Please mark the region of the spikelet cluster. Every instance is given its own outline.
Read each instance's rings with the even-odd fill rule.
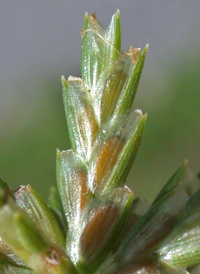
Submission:
[[[0,273],[41,274],[39,273],[60,274],[174,274],[199,273],[200,253],[200,183],[198,177],[189,170],[186,161],[172,176],[151,205],[139,197],[134,197],[134,193],[126,185],[126,179],[140,145],[143,131],[147,115],[140,110],[134,109],[133,102],[140,79],[147,51],[148,45],[142,50],[132,47],[127,51],[121,53],[120,15],[118,10],[113,16],[107,30],[103,27],[94,14],[90,15],[85,14],[84,24],[81,35],[82,39],[81,78],[71,76],[66,80],[62,76],[64,106],[72,149],[65,151],[57,151],[57,189],[52,188],[48,206],[30,185],[20,187],[15,191],[11,191],[4,182],[0,180]]]

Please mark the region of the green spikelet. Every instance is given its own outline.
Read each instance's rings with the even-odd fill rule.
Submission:
[[[148,45],[142,50],[131,47],[128,51],[121,52],[120,19],[120,14],[118,10],[113,16],[107,30],[103,27],[94,14],[89,16],[86,12],[82,32],[81,78],[70,76],[67,80],[62,76],[64,106],[72,149],[65,151],[57,151],[57,189],[52,187],[48,206],[42,199],[29,185],[19,187],[16,191],[12,192],[4,182],[0,180],[0,273],[40,274],[44,273],[51,274],[153,274],[194,274],[198,273],[200,261],[200,189],[199,178],[190,171],[186,161],[182,165],[169,180],[150,206],[142,197],[134,197],[134,193],[125,184],[127,176],[136,156],[141,140],[147,116],[140,110],[133,108],[133,103],[143,68]]]

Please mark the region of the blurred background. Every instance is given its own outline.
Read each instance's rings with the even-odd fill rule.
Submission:
[[[141,146],[127,182],[135,191],[136,195],[140,195],[151,201],[162,187],[184,160],[188,159],[191,167],[196,174],[200,169],[200,30],[200,0],[189,1],[129,0],[92,1],[46,0],[40,1],[22,0],[0,1],[0,177],[9,184],[12,189],[16,189],[20,184],[30,184],[47,200],[48,186],[56,184],[55,167],[56,148],[63,149],[70,148],[62,101],[62,96],[60,76],[80,76],[81,32],[85,10],[92,14],[96,10],[98,19],[107,27],[112,15],[118,7],[121,13],[122,43],[122,50],[127,50],[130,45],[143,48],[147,42],[150,45],[143,74],[134,105],[149,114],[143,137]]]

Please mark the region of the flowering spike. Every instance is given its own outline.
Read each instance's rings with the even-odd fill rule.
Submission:
[[[200,242],[199,238],[200,232],[200,188],[189,200],[183,209],[182,213],[175,227],[166,240],[162,243],[162,247],[157,251],[159,255],[160,259],[172,265],[179,267],[190,267],[196,265],[200,260],[200,247],[199,249]],[[191,254],[191,249],[192,251],[192,257]]]
[[[3,203],[0,209],[0,220],[1,234],[3,241],[7,245],[12,249],[18,257],[22,259],[26,264],[21,263],[21,268],[27,268],[26,265],[30,267],[38,273],[77,274],[77,273],[72,263],[68,257],[63,250],[61,246],[54,244],[45,234],[23,209],[20,208],[10,196],[6,196],[6,192],[0,188],[0,199]],[[22,269],[20,273],[24,273]]]
[[[175,189],[179,188],[184,189],[184,190],[187,194],[190,197],[195,194],[195,193],[200,187],[200,182],[198,178],[187,166],[187,161],[185,161],[182,165],[169,180],[158,195],[153,203],[154,204],[164,197],[166,195]]]
[[[128,216],[132,205],[133,197],[133,193],[130,189],[126,188],[116,188],[115,191],[112,191],[104,196],[94,199],[90,205],[88,206],[84,216],[83,217],[83,223],[87,223],[83,226],[83,230],[80,239],[80,258],[77,263],[77,267],[81,273],[87,268],[87,273],[92,270],[93,272],[103,262],[111,250],[113,246],[115,246],[125,222],[126,222]]]
[[[28,214],[35,223],[40,226],[40,229],[49,237],[47,238],[51,238],[52,242],[56,244],[60,244],[61,246],[65,247],[65,241],[64,236],[59,226],[53,213],[38,194],[34,191],[32,187],[28,185],[29,186],[20,186],[20,187],[15,193],[15,200],[18,205],[28,213]]]
[[[94,109],[98,119],[100,122],[100,106],[102,95],[102,88],[105,81],[109,74],[112,67],[118,59],[120,52],[121,37],[120,32],[120,15],[118,10],[113,16],[110,24],[107,31],[96,18],[95,14],[88,16],[87,12],[85,17],[84,26],[82,32],[82,55],[81,59],[82,63],[82,78],[86,88],[90,91],[92,99],[94,105]]]
[[[195,176],[187,166],[187,161],[182,165],[166,184],[151,205],[138,196],[133,200],[134,193],[126,185],[126,180],[141,142],[147,115],[140,110],[133,108],[133,103],[145,61],[148,45],[142,50],[132,47],[127,51],[121,53],[120,15],[118,9],[113,16],[107,29],[103,27],[94,14],[90,16],[86,13],[82,31],[81,78],[70,76],[67,81],[62,77],[64,107],[72,149],[65,151],[57,151],[57,159],[56,168],[58,189],[51,188],[50,206],[48,206],[30,186],[22,186],[13,193],[4,182],[0,180],[0,273],[5,274],[40,274],[44,273],[53,274],[153,274],[199,274],[200,258],[200,175]]]
[[[182,182],[182,178],[186,171],[188,162],[186,160],[182,165],[168,181],[160,192],[156,198],[153,203],[154,204],[156,203],[166,195],[172,191],[180,186],[181,186]]]
[[[131,47],[129,51],[129,54],[132,60],[133,64],[132,65],[132,69],[128,72],[130,73],[126,87],[122,93],[119,99],[119,101],[116,107],[116,109],[113,115],[113,119],[116,120],[119,115],[122,115],[128,111],[132,106],[138,86],[143,69],[145,59],[148,48],[148,43],[140,54],[140,49],[135,49]]]
[[[137,259],[145,257],[147,253],[153,249],[167,236],[174,226],[183,206],[186,202],[188,197],[183,190],[177,190],[172,192],[165,197],[159,202],[149,209],[130,230],[128,234],[124,238],[124,239],[119,247],[118,252],[120,255],[115,259],[122,262],[121,263],[127,264]]]
[[[68,124],[69,133],[72,147],[81,157],[87,161],[91,155],[92,149],[96,134],[98,130],[99,126],[94,111],[90,94],[83,84],[82,79],[73,77],[70,76],[67,82],[62,76],[63,90],[63,96],[66,116]]]

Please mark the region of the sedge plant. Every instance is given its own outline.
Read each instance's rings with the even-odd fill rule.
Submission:
[[[113,16],[107,30],[103,27],[94,14],[89,16],[86,12],[82,32],[81,78],[70,76],[67,81],[62,76],[64,106],[72,149],[65,151],[57,151],[57,188],[52,187],[48,206],[30,185],[22,185],[15,191],[11,191],[5,182],[0,181],[0,273],[39,274],[172,274],[200,273],[199,265],[200,259],[200,183],[198,177],[188,168],[186,160],[168,181],[150,206],[142,197],[134,197],[134,192],[125,185],[126,179],[140,145],[144,127],[147,116],[140,110],[133,108],[133,102],[140,79],[147,51],[148,45],[142,50],[132,47],[127,51],[121,53],[120,20],[119,10]]]

